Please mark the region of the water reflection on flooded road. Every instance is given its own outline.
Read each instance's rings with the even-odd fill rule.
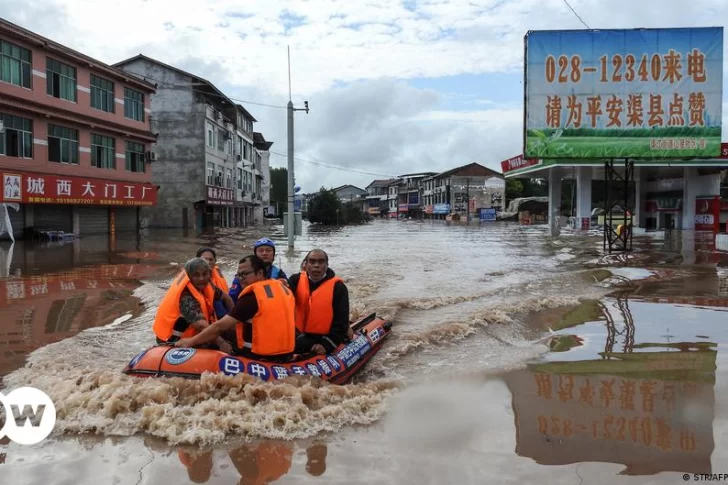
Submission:
[[[552,352],[544,358],[545,362],[529,365],[527,369],[507,374],[504,379],[512,393],[517,433],[517,453],[541,464],[556,465],[583,462],[606,462],[626,465],[621,473],[629,475],[650,475],[664,471],[696,473],[712,473],[711,456],[714,450],[713,421],[715,414],[715,395],[717,342],[728,341],[725,310],[647,302],[622,296],[587,303],[582,315],[597,315],[599,319],[591,319],[581,324],[577,321],[562,321],[551,338]]]
[[[634,254],[621,258],[600,254],[601,240],[576,235],[551,240],[541,228],[501,224],[479,227],[379,220],[371,225],[330,230],[306,229],[292,254],[279,250],[275,260],[291,275],[308,249],[321,246],[329,252],[332,268],[343,277],[351,293],[352,318],[374,311],[395,322],[392,337],[354,383],[343,388],[310,382],[262,383],[242,376],[194,381],[129,378],[118,371],[133,355],[152,344],[150,328],[156,306],[179,266],[201,246],[215,247],[223,273],[231,280],[237,262],[259,235],[270,235],[283,246],[280,230],[221,233],[195,236],[161,232],[130,241],[117,240],[113,250],[93,245],[70,250],[70,263],[54,262],[50,272],[39,262],[50,256],[16,248],[3,288],[8,318],[0,329],[0,337],[26,345],[0,363],[8,387],[32,384],[50,393],[59,409],[58,434],[34,447],[0,446],[6,455],[0,467],[0,480],[12,474],[13,483],[157,483],[164,480],[204,483],[253,483],[264,478],[280,483],[477,483],[491,481],[567,483],[675,483],[683,473],[722,473],[719,463],[726,462],[724,380],[727,367],[724,346],[728,342],[726,278],[717,270],[715,253],[641,239]],[[40,315],[35,326],[14,326],[31,306]],[[63,301],[57,318],[51,307],[54,301]],[[34,352],[22,369],[26,352],[51,342]]]

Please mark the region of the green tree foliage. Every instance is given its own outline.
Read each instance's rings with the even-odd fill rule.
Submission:
[[[371,219],[367,214],[363,213],[356,203],[350,203],[342,204],[332,189],[326,189],[322,187],[319,192],[309,200],[308,205],[307,217],[308,221],[315,224],[330,225],[338,225],[359,224],[367,222]]]
[[[525,197],[548,196],[548,184],[545,179],[531,178],[521,178],[515,179],[511,178],[506,180],[506,200],[510,201],[516,198]]]
[[[287,207],[288,195],[288,177],[286,168],[270,168],[270,204],[277,207]]]

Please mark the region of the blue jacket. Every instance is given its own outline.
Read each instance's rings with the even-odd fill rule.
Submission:
[[[217,318],[219,319],[228,314],[228,310],[225,307],[224,303],[220,300],[216,300],[214,303],[214,307]]]
[[[234,303],[237,303],[238,298],[243,289],[242,285],[241,285],[238,277],[237,274],[234,278],[230,287],[229,293]],[[284,271],[275,265],[271,265],[268,269],[267,273],[267,277],[271,279],[277,279],[284,278],[287,280],[288,278]]]

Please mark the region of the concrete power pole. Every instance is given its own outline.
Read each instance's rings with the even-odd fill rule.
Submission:
[[[287,153],[288,163],[288,214],[287,225],[288,249],[291,250],[294,248],[295,214],[294,168],[294,108],[289,96],[289,101],[287,105],[287,127],[288,149]]]
[[[289,100],[287,106],[287,135],[288,149],[287,153],[288,165],[288,215],[287,228],[288,250],[294,249],[295,229],[295,188],[294,165],[294,112],[304,110],[309,113],[308,101],[304,102],[304,108],[296,109],[292,103],[291,82],[290,57],[290,47],[288,47],[288,63],[289,85]]]

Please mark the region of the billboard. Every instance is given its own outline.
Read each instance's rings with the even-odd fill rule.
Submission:
[[[723,76],[723,27],[710,28],[641,29],[625,30],[531,31],[525,36],[526,60],[525,72],[524,159],[555,158],[569,159],[719,157],[721,148],[722,94]]]

